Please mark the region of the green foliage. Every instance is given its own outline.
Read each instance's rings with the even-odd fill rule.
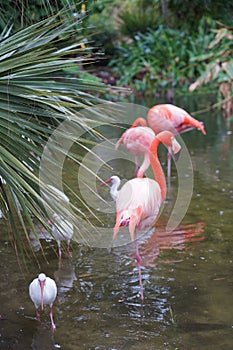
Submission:
[[[102,60],[107,59],[115,53],[115,49],[114,47],[115,43],[119,37],[118,28],[116,20],[117,13],[119,12],[119,8],[125,0],[117,0],[113,1],[109,0],[88,0],[87,3],[88,15],[85,21],[85,25],[86,29],[85,32],[95,44],[96,51],[101,54],[104,52],[105,57],[102,57]]]
[[[52,1],[46,0],[36,0],[32,1],[26,0],[20,0],[16,1],[12,0],[2,0],[0,3],[0,27],[2,30],[7,26],[13,24],[13,32],[26,27],[30,25],[60,12],[62,17],[63,16],[70,20],[79,19],[82,17],[81,10],[81,1],[71,0],[56,0]],[[81,24],[79,20],[76,24],[81,28]],[[66,9],[66,12],[62,11],[62,10]]]
[[[192,57],[192,61],[197,67],[203,67],[198,78],[194,83],[190,85],[189,89],[191,92],[200,87],[204,85],[217,86],[219,91],[220,103],[224,111],[225,117],[230,117],[233,113],[233,31],[226,27],[222,27],[215,31],[216,34],[214,38],[209,44],[209,52],[204,55],[199,55]]]
[[[50,203],[45,203],[40,194],[39,186],[48,192],[46,182],[41,181],[38,176],[41,156],[48,139],[58,125],[68,119],[74,118],[76,123],[86,130],[88,121],[86,117],[83,122],[82,115],[78,113],[81,109],[103,101],[94,96],[105,90],[104,86],[100,83],[78,79],[69,78],[65,71],[89,62],[89,57],[82,48],[83,37],[77,30],[78,20],[71,23],[64,20],[66,16],[53,16],[26,28],[10,36],[6,29],[1,37],[0,54],[0,143],[0,207],[1,211],[10,224],[13,237],[14,244],[24,250],[25,246],[21,244],[23,240],[20,230],[24,231],[27,241],[29,228],[36,234],[34,223],[37,219],[45,228],[47,224],[45,205],[50,206]],[[52,209],[60,213],[63,217],[72,216],[71,212],[55,203]],[[70,45],[68,39],[75,36],[75,43]],[[52,163],[57,164],[54,158]],[[73,137],[70,133],[67,137]]]
[[[186,28],[190,31],[194,31],[198,26],[200,20],[204,17],[210,17],[214,20],[219,20],[223,22],[227,25],[232,25],[232,20],[233,4],[231,0],[224,0],[226,1],[218,0],[205,0],[207,1],[199,0],[186,1],[182,0],[169,0],[167,4],[169,10],[170,16],[173,26],[175,25],[177,29],[182,29]]]
[[[198,66],[202,65],[202,73],[196,81],[190,88],[192,91],[198,87],[211,82],[219,85],[223,82],[232,82],[233,80],[233,31],[227,28],[223,27],[215,31],[215,36],[208,46],[208,52],[204,55],[195,55],[191,58],[191,62]]]
[[[126,5],[119,11],[118,15],[121,21],[120,30],[122,34],[127,36],[132,37],[137,33],[144,33],[148,31],[148,28],[153,29],[157,27],[160,22],[160,15],[159,6],[154,4],[149,4],[142,0],[138,0],[134,2],[126,2]]]
[[[204,54],[208,52],[208,46],[214,34],[205,30],[207,22],[209,26],[215,26],[212,22],[206,19],[201,22],[196,33],[192,36],[186,31],[182,32],[178,30],[167,28],[161,25],[155,30],[149,30],[144,34],[140,33],[134,36],[134,40],[119,45],[117,57],[111,60],[110,65],[121,78],[119,82],[120,85],[128,85],[134,89],[144,93],[148,91],[152,94],[156,92],[164,92],[164,90],[176,87],[181,88],[187,88],[192,77],[199,72],[198,67],[190,63],[190,59],[197,54]]]
[[[114,42],[117,37],[117,32],[113,24],[111,16],[105,8],[101,14],[101,22],[100,19],[100,15],[97,13],[90,14],[87,19],[86,24],[86,30],[85,32],[95,44],[96,50],[102,51],[104,46],[104,55],[112,55],[114,52]]]

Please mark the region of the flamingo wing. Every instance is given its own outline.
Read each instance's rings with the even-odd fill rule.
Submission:
[[[164,130],[168,130],[174,133],[178,133],[194,129],[195,128],[199,129],[205,136],[206,133],[204,128],[203,123],[194,118],[188,113],[183,109],[174,105],[170,104],[162,104],[160,105],[156,105],[151,108],[148,113],[147,117],[149,126],[154,130],[156,134]]]
[[[118,148],[121,143],[128,151],[137,156],[142,155],[146,152],[149,152],[150,145],[153,140],[155,137],[155,135],[152,129],[147,127],[134,127],[136,128],[131,128],[126,130],[121,137],[117,142],[115,148],[116,149]]]
[[[147,178],[139,179],[141,178],[134,178],[126,183],[119,192],[119,195],[116,202],[116,209],[117,213],[116,218],[116,225],[115,223],[113,238],[115,238],[118,232],[120,227],[125,226],[129,226],[130,235],[132,240],[134,239],[134,233],[136,228],[142,230],[148,227],[153,223],[157,216],[159,211],[160,206],[162,202],[161,191],[159,186],[157,182],[151,179]]]

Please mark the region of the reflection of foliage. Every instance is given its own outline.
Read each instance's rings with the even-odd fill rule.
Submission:
[[[192,62],[199,64],[204,65],[204,71],[196,81],[190,86],[189,90],[192,91],[199,87],[207,84],[212,83],[218,86],[220,92],[224,98],[224,102],[223,106],[226,116],[230,116],[233,111],[233,100],[232,96],[233,92],[233,31],[224,27],[223,27],[215,31],[216,33],[215,38],[210,42],[209,47],[209,53],[199,56],[193,57]]]

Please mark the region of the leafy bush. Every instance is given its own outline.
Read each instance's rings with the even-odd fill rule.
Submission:
[[[148,3],[148,1],[142,0],[138,0],[132,3],[131,1],[127,2],[125,6],[119,11],[118,16],[121,21],[120,30],[123,35],[126,35],[131,37],[138,33],[144,33],[148,31],[148,28],[153,29],[157,27],[160,22],[160,13],[158,4]]]
[[[232,18],[233,4],[231,0],[224,0],[226,1],[218,0],[209,0],[205,1],[201,0],[194,0],[190,1],[180,0],[168,0],[167,4],[172,21],[176,28],[181,30],[185,27],[191,32],[197,30],[199,23],[203,17],[210,17],[215,20],[219,20],[227,25],[232,25]]]
[[[197,66],[202,66],[202,71],[199,77],[194,83],[190,85],[189,90],[193,91],[197,88],[204,85],[214,85],[218,87],[220,94],[219,94],[222,99],[224,99],[223,104],[224,111],[226,116],[229,117],[233,112],[233,57],[233,31],[225,27],[222,27],[217,30],[214,39],[208,44],[209,52],[204,55],[198,55],[191,58],[191,61]]]
[[[158,92],[162,93],[166,90],[176,87],[183,88],[187,88],[192,77],[201,73],[196,65],[189,63],[193,56],[204,54],[208,51],[208,45],[215,35],[207,29],[206,23],[208,23],[208,27],[213,27],[214,23],[207,19],[201,21],[197,32],[192,36],[186,31],[182,32],[178,30],[167,28],[161,25],[155,30],[149,29],[146,34],[139,33],[134,36],[133,40],[123,43],[118,46],[118,54],[115,58],[111,60],[110,65],[113,69],[122,78],[118,81],[120,85],[128,85],[132,88],[144,93],[148,91],[152,93]]]

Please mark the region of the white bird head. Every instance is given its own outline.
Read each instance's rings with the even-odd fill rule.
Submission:
[[[120,178],[117,176],[114,175],[112,176],[107,180],[100,184],[100,186],[104,186],[106,184],[111,184],[113,185],[120,184]]]
[[[100,184],[100,186],[104,186],[106,184],[111,184],[110,193],[111,196],[114,201],[116,201],[118,197],[118,188],[120,185],[121,180],[120,179],[119,177],[114,175],[115,176],[112,176],[107,180],[104,182]]]

